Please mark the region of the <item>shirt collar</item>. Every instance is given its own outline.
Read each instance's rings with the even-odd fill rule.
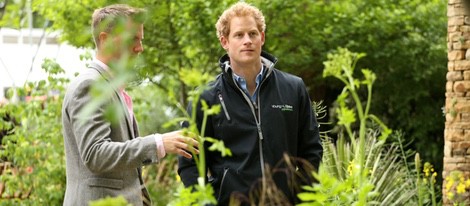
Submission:
[[[96,58],[95,57],[93,61],[98,64],[98,65],[104,69],[108,72],[110,72],[110,70],[109,66],[104,63]]]
[[[96,58],[94,58],[93,61],[94,63],[99,64],[97,65],[101,67],[110,75],[111,79],[113,76],[112,71],[111,73],[110,67],[103,62],[99,60]],[[122,92],[124,91],[124,87],[126,86],[123,86],[119,88],[119,91]]]
[[[258,85],[262,79],[264,71],[264,66],[263,64],[260,71],[257,75],[255,81],[256,81],[256,85]],[[242,77],[241,77],[238,75],[234,73],[233,72],[234,79],[235,79],[237,83],[242,84],[240,83],[247,81]]]

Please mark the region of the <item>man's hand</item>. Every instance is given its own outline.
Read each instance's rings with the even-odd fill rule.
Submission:
[[[198,148],[198,141],[196,141],[193,137],[185,136],[184,136],[182,131],[175,131],[163,134],[162,135],[162,139],[164,147],[166,153],[170,153],[177,154],[183,156],[187,158],[192,158],[191,152],[194,151],[197,155],[199,152],[197,148]]]

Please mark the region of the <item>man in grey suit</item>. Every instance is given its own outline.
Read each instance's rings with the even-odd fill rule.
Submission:
[[[139,137],[137,124],[132,109],[132,101],[123,89],[124,85],[115,88],[110,98],[104,103],[98,106],[93,113],[85,118],[80,115],[88,102],[92,101],[91,88],[96,81],[103,81],[109,83],[113,77],[113,67],[128,55],[135,56],[143,51],[142,43],[143,35],[143,21],[138,17],[143,13],[143,9],[135,8],[120,3],[95,10],[92,19],[93,23],[92,27],[93,35],[97,50],[95,58],[92,63],[77,76],[69,85],[63,102],[62,115],[63,131],[66,156],[66,189],[64,201],[64,205],[88,205],[89,201],[103,198],[108,196],[113,197],[123,195],[131,205],[150,205],[151,201],[147,190],[144,185],[141,174],[141,166],[158,162],[168,153],[178,154],[191,158],[191,154],[187,153],[197,146],[197,141],[183,135],[181,131],[176,131],[163,134],[156,134],[143,137]],[[113,104],[122,109],[123,117],[114,122],[106,118],[106,107]],[[117,29],[119,25],[124,25],[124,29]],[[110,83],[108,87],[114,87]]]

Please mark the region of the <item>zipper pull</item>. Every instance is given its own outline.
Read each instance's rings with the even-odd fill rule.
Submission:
[[[256,102],[252,101],[253,107],[254,105],[255,110],[258,110],[258,104],[257,106]]]
[[[227,119],[228,120],[230,121],[231,119],[229,115],[225,104],[221,93],[219,93],[218,96],[223,110]]]
[[[263,140],[263,136],[260,124],[258,123],[257,122],[257,127],[260,140]]]

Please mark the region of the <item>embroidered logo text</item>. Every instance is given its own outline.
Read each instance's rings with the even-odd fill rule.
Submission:
[[[289,112],[293,111],[293,106],[291,105],[285,104],[283,105],[272,105],[272,108],[275,109],[280,109],[282,111],[289,111]]]

